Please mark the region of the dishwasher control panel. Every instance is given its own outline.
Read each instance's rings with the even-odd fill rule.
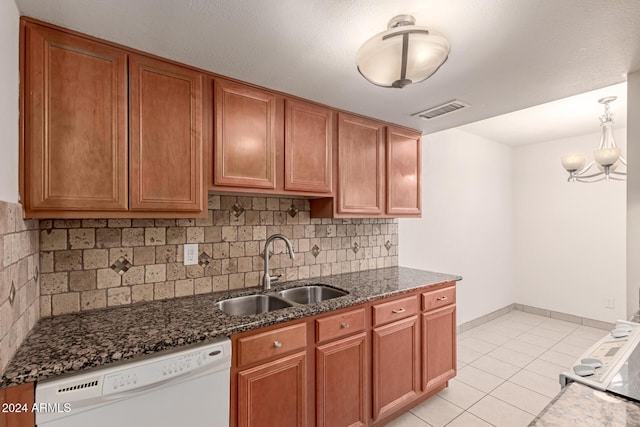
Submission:
[[[137,366],[130,367],[105,375],[103,383],[102,395],[106,395],[125,392],[150,385],[160,386],[164,382],[170,382],[178,377],[190,378],[197,375],[211,364],[215,363],[228,356],[227,351],[222,345],[210,345],[198,349],[181,352],[160,360],[150,361]]]

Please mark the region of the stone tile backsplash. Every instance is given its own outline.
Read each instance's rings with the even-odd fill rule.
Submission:
[[[259,285],[264,265],[263,252],[266,237],[276,233],[284,234],[291,240],[296,254],[295,260],[291,260],[282,241],[276,240],[269,254],[270,273],[283,275],[282,280],[296,280],[384,267],[397,266],[398,225],[396,219],[311,219],[308,200],[287,198],[209,195],[209,216],[203,219],[128,219],[40,220],[40,310],[42,317],[134,303]],[[198,243],[198,265],[183,266],[184,243]]]
[[[15,352],[39,318],[39,290],[38,249],[39,241],[37,220],[22,220],[22,205],[0,201],[0,372],[2,372]]]

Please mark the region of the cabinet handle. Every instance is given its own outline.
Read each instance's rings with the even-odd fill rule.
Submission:
[[[351,326],[347,323],[341,323],[340,327],[343,329],[347,329]]]
[[[443,301],[448,299],[448,297],[447,296],[443,296],[441,297],[437,297],[436,300],[439,301]]]
[[[276,348],[280,348],[282,347],[282,343],[278,341],[274,341],[273,345],[275,349]]]
[[[401,308],[392,310],[392,313],[397,314],[403,313],[407,310],[403,307]]]

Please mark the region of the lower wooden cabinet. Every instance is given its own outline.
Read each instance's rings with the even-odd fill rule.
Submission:
[[[363,426],[367,424],[366,404],[367,398],[367,381],[366,360],[367,336],[364,332],[357,335],[325,344],[316,348],[316,418],[318,427],[352,427]]]
[[[423,371],[422,380],[423,390],[427,391],[442,384],[452,378],[456,375],[456,306],[452,305],[421,314],[422,316],[422,357]]]
[[[231,427],[314,427],[340,427],[383,426],[402,413],[446,387],[456,373],[456,315],[454,282],[448,282],[436,286],[357,306],[240,334],[233,336]]]
[[[456,291],[455,286],[447,286],[432,291],[426,292],[421,295],[423,313],[421,314],[422,364],[422,390],[427,392],[436,388],[455,376],[457,371],[456,342]]]
[[[33,427],[35,424],[35,413],[31,411],[35,400],[35,392],[34,383],[28,383],[10,387],[0,390],[0,406],[3,408],[0,412],[0,427]]]
[[[377,420],[405,405],[416,397],[419,392],[420,385],[419,376],[420,370],[419,337],[419,325],[417,316],[413,316],[372,330],[372,381],[373,419]]]
[[[252,368],[241,371],[237,374],[238,386],[238,409],[237,426],[242,427],[298,427],[306,425],[307,409],[307,402],[306,389],[307,385],[306,364],[306,352],[299,352]]]

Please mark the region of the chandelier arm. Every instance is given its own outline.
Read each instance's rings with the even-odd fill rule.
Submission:
[[[576,179],[577,178],[588,179],[600,176],[605,176],[605,173],[603,172],[597,172],[599,173],[595,173],[588,175],[574,175]]]
[[[610,174],[613,174],[623,176],[627,176],[627,173],[625,172],[610,171]]]
[[[622,156],[621,157],[620,155],[619,160],[624,166],[628,166],[627,165],[626,159]]]
[[[591,179],[580,178],[576,178],[575,181],[585,183],[593,183],[605,180],[605,178],[603,175],[601,178],[593,180]],[[598,176],[596,175],[592,175],[589,177]]]
[[[591,162],[579,171],[574,172],[574,176],[579,177],[579,176],[583,176],[586,172],[588,172],[590,168],[594,165],[595,161],[593,159]]]

